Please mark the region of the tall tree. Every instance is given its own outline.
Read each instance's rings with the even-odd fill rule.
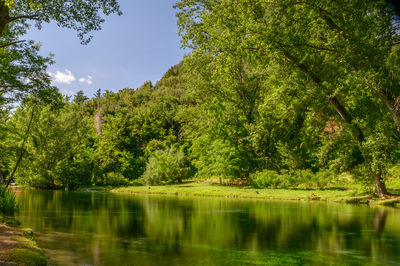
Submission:
[[[52,63],[52,57],[43,57],[38,54],[40,48],[40,44],[36,44],[32,41],[27,41],[20,39],[30,27],[27,21],[34,21],[36,27],[40,28],[43,22],[49,22],[54,21],[59,26],[76,30],[80,39],[82,44],[86,44],[91,40],[92,36],[88,35],[90,32],[101,29],[101,25],[104,21],[102,14],[107,15],[114,13],[121,14],[117,0],[76,1],[72,0],[49,1],[47,0],[0,0],[0,108],[7,104],[19,101],[28,95],[32,96],[38,100],[48,103],[52,101],[57,102],[57,97],[51,99],[54,92],[55,88],[50,86],[50,78],[46,70],[48,65]],[[19,147],[19,155],[13,168],[12,173],[16,172],[24,153],[26,139],[30,131],[31,122],[27,123],[28,127]],[[31,116],[34,120],[35,114],[33,106]]]
[[[399,51],[393,48],[397,40],[396,27],[392,22],[393,12],[385,1],[333,1],[322,3],[316,0],[306,1],[289,0],[277,1],[266,1],[248,0],[244,1],[224,0],[217,1],[209,0],[182,0],[175,5],[178,10],[178,23],[183,44],[206,56],[217,56],[224,52],[233,55],[241,54],[246,50],[251,52],[254,57],[258,58],[259,66],[264,69],[273,64],[278,64],[281,73],[297,73],[289,77],[295,78],[298,85],[309,91],[308,95],[315,99],[309,107],[315,110],[325,110],[326,114],[335,113],[345,129],[350,132],[363,157],[367,169],[375,184],[375,192],[379,197],[387,194],[382,170],[377,168],[376,158],[368,153],[368,144],[376,140],[380,130],[389,138],[394,136],[393,130],[400,132],[400,119],[398,106],[400,93],[398,87]],[[380,121],[386,121],[387,114],[391,115],[393,123],[382,128]],[[371,110],[380,110],[380,120],[372,119]],[[320,108],[322,104],[329,108]]]
[[[76,1],[68,0],[53,1],[43,0],[0,0],[0,53],[1,57],[0,66],[0,96],[9,98],[9,101],[18,101],[23,96],[29,93],[39,94],[41,90],[49,87],[50,80],[46,70],[48,64],[52,63],[51,57],[44,57],[37,55],[41,45],[28,41],[22,40],[21,37],[26,33],[29,28],[28,21],[33,21],[35,26],[40,28],[43,22],[48,23],[52,21],[56,22],[58,26],[73,29],[77,31],[78,36],[83,44],[87,44],[92,38],[89,33],[96,30],[100,30],[104,19],[101,14],[109,15],[113,13],[121,14],[117,0]]]
[[[47,22],[55,21],[59,26],[73,29],[77,31],[79,37],[83,43],[87,43],[93,36],[87,36],[90,32],[101,29],[101,25],[104,21],[100,12],[109,15],[113,13],[122,14],[116,0],[59,0],[55,1],[43,0],[0,0],[0,36],[1,38],[8,24],[13,22],[17,22],[23,20],[34,20],[38,28],[43,22]]]

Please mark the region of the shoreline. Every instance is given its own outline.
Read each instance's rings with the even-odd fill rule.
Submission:
[[[356,188],[338,188],[304,189],[259,189],[251,187],[243,187],[204,183],[189,183],[155,186],[136,186],[120,187],[108,190],[109,192],[116,193],[146,194],[153,195],[188,196],[205,197],[249,199],[292,201],[314,201],[364,205],[375,206],[379,205],[400,208],[400,197],[397,196],[385,199],[375,198],[369,193],[363,192]]]
[[[5,217],[0,214],[0,264],[3,265],[47,265],[47,258],[44,253],[37,244],[34,238],[34,234],[32,230],[28,228],[20,228],[20,222],[14,218]]]

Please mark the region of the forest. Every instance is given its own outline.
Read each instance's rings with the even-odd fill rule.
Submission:
[[[381,197],[390,194],[385,184],[389,180],[397,180],[400,172],[400,38],[395,6],[386,1],[344,0],[327,1],[271,0],[179,0],[175,6],[182,46],[192,51],[182,61],[171,67],[155,85],[148,81],[139,88],[122,88],[117,92],[99,89],[96,95],[85,95],[82,90],[72,97],[63,96],[53,85],[46,69],[54,59],[39,55],[40,45],[19,40],[29,28],[28,21],[34,18],[37,23],[56,21],[60,26],[75,29],[83,44],[91,40],[89,32],[100,29],[102,18],[98,13],[101,9],[106,15],[120,12],[116,1],[93,1],[84,17],[63,5],[54,7],[49,1],[2,1],[0,6],[0,180],[6,188],[12,182],[39,188],[74,188],[86,186],[114,186],[177,183],[190,179],[238,180],[259,188],[325,187],[336,184],[343,173],[351,175],[351,181],[373,188],[375,195]]]

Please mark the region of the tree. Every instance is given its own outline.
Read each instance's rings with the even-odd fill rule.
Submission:
[[[19,39],[25,34],[29,27],[28,21],[34,21],[36,26],[40,28],[43,22],[48,23],[52,21],[56,22],[58,26],[69,28],[76,30],[83,44],[87,44],[93,37],[88,34],[92,31],[101,29],[101,25],[104,21],[100,13],[101,12],[107,15],[114,13],[121,14],[118,3],[114,0],[78,1],[64,0],[60,1],[36,0],[0,0],[0,93],[1,97],[7,96],[9,101],[18,101],[27,94],[33,94],[36,96],[49,87],[50,81],[49,77],[46,71],[47,65],[52,63],[51,57],[44,57],[37,55],[41,45],[31,42]]]
[[[83,91],[81,90],[79,91],[78,91],[74,97],[74,100],[73,100],[79,107],[85,103],[89,98],[86,96],[85,96]]]
[[[324,112],[327,117],[334,114],[345,130],[349,132],[363,159],[363,165],[374,182],[376,195],[383,196],[387,193],[383,179],[384,171],[382,164],[371,152],[370,143],[378,143],[382,136],[387,139],[386,143],[392,143],[396,130],[400,132],[400,120],[398,104],[399,94],[399,51],[393,48],[397,41],[396,26],[392,23],[393,13],[385,1],[332,1],[323,5],[318,1],[298,1],[294,0],[274,1],[262,1],[252,0],[244,1],[224,0],[220,1],[204,0],[182,0],[175,5],[178,10],[178,23],[183,45],[206,57],[212,56],[217,57],[224,53],[235,57],[248,51],[256,59],[261,69],[266,69],[273,65],[277,66],[273,73],[280,75],[287,85],[294,85],[303,90],[307,90],[307,97],[313,99],[309,106],[316,112]],[[371,115],[372,110],[380,110],[379,114]],[[392,124],[387,124],[388,114],[392,119]],[[395,152],[387,157],[392,161]],[[392,151],[397,146],[389,145]]]
[[[43,22],[48,22],[55,21],[59,26],[76,30],[82,43],[88,43],[93,36],[87,36],[88,33],[101,29],[101,25],[104,21],[99,11],[107,15],[114,13],[121,14],[117,0],[77,0],[79,1],[67,0],[52,1],[44,0],[0,0],[0,36],[1,38],[8,24],[14,22],[18,22],[22,20],[34,20],[37,27],[41,27]]]
[[[115,13],[121,14],[118,3],[114,0],[80,1],[59,1],[35,0],[0,0],[0,108],[7,104],[14,102],[19,101],[28,95],[37,99],[37,101],[44,101],[48,103],[55,88],[50,86],[50,78],[46,70],[48,65],[52,63],[52,57],[43,57],[38,54],[40,48],[40,44],[35,44],[31,41],[20,40],[21,36],[25,34],[29,27],[28,20],[35,21],[35,25],[40,28],[43,22],[55,21],[59,26],[69,28],[76,30],[83,44],[87,44],[91,40],[92,36],[86,36],[92,31],[101,29],[101,24],[104,20],[99,12],[108,15]],[[31,122],[35,115],[35,106],[32,106],[31,118],[25,136],[20,147],[20,152],[11,176],[13,176],[17,169],[25,149],[24,145],[30,131]]]
[[[153,153],[148,162],[146,166],[146,169],[143,175],[143,179],[150,185],[159,184],[163,181],[167,181],[172,182],[177,181],[178,183],[182,183],[182,180],[188,177],[189,169],[185,158],[185,154],[181,151],[180,151],[175,147],[170,147],[164,150],[158,150]]]
[[[64,99],[57,107],[52,104],[37,103],[35,99],[31,98],[26,100],[15,112],[12,119],[9,123],[16,130],[16,134],[23,138],[26,145],[22,148],[26,159],[21,163],[22,167],[18,168],[16,175],[19,183],[40,187],[73,187],[79,185],[90,185],[93,169],[94,144],[96,143],[96,138],[93,124],[90,118],[80,118],[78,106],[74,103],[70,103]],[[25,135],[26,123],[32,123],[29,136]],[[30,111],[35,108],[35,112]],[[35,119],[30,119],[32,115]]]

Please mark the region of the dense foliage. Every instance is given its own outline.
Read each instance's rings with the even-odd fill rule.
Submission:
[[[125,184],[136,179],[149,184],[178,181],[191,177],[248,180],[257,187],[325,186],[333,182],[337,174],[348,172],[366,184],[375,186],[375,193],[381,196],[387,193],[385,180],[400,161],[400,56],[398,27],[392,10],[386,1],[331,1],[323,5],[317,0],[300,1],[288,0],[271,1],[197,0],[181,0],[176,5],[179,26],[183,45],[193,50],[181,63],[173,67],[154,86],[150,81],[137,89],[123,89],[116,93],[107,91],[89,99],[80,91],[72,102],[51,89],[42,98],[32,90],[12,115],[3,107],[0,114],[0,173],[4,177],[10,174],[13,165],[23,152],[22,164],[16,174],[18,182],[41,187],[71,187],[94,184],[109,185]],[[106,13],[117,11],[113,1],[105,1]],[[80,30],[77,20],[72,24],[60,24]],[[27,142],[22,152],[18,150],[21,141]],[[32,121],[30,132],[26,134],[28,122]],[[90,19],[97,23],[96,12]],[[50,16],[42,19],[58,19]],[[48,82],[44,77],[38,80]]]
[[[49,183],[49,179],[61,179],[64,184],[75,183],[80,184],[85,182],[80,174],[87,178],[87,173],[83,173],[80,168],[81,160],[87,159],[84,155],[75,153],[78,148],[73,145],[83,146],[73,140],[63,143],[55,142],[48,142],[47,138],[62,138],[69,137],[63,133],[75,134],[77,132],[66,129],[70,126],[82,126],[76,120],[66,123],[64,128],[58,127],[48,123],[58,122],[62,119],[74,119],[76,113],[71,113],[66,116],[54,110],[60,109],[59,105],[62,98],[57,89],[50,85],[50,78],[46,68],[52,63],[52,55],[45,57],[39,55],[40,43],[20,39],[31,28],[30,21],[39,29],[43,23],[54,21],[59,26],[76,30],[83,45],[91,40],[90,32],[101,29],[101,25],[104,21],[103,15],[109,15],[113,13],[121,14],[117,0],[97,0],[93,1],[79,0],[62,0],[58,1],[38,0],[0,0],[0,191],[1,211],[5,211],[3,202],[13,203],[9,199],[6,189],[19,170],[24,177],[24,182],[38,184]],[[34,156],[35,160],[27,168],[19,169],[21,162],[25,164],[28,156]],[[21,108],[10,117],[13,104],[20,102]],[[38,145],[42,145],[41,149],[28,149],[26,145],[30,136],[33,142],[32,147],[37,148]],[[63,164],[67,156],[74,157],[74,163],[70,165]],[[31,135],[31,127],[34,121],[39,121],[36,125],[35,135]],[[47,153],[46,148],[53,149],[54,153]],[[71,182],[70,178],[74,179],[77,182]],[[84,128],[75,129],[84,130]]]

